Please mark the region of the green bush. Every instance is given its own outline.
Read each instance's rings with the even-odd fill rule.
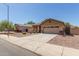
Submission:
[[[7,29],[8,30],[14,30],[15,27],[12,22],[10,22],[7,20],[3,20],[1,21],[0,22],[0,31],[3,31]]]

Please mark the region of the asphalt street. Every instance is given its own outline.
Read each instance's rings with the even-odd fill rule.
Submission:
[[[10,43],[9,42],[2,39],[0,39],[0,56],[37,56],[39,55],[35,53],[26,49],[20,47]]]

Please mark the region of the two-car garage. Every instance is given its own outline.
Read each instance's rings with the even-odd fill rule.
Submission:
[[[44,27],[43,32],[46,33],[59,33],[60,29],[56,27]]]

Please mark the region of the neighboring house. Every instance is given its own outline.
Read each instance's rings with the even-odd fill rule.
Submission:
[[[39,24],[32,24],[22,25],[16,24],[16,30],[21,31],[31,32],[35,32],[42,33],[40,32],[45,33],[60,33],[58,32],[63,31],[64,27],[65,27],[64,22],[53,19],[49,18],[50,19],[47,19],[43,21]]]
[[[79,27],[73,26],[72,25],[70,30],[71,34],[74,34],[79,35]]]
[[[21,24],[15,24],[16,30],[18,32],[32,32],[33,30],[32,24],[23,25]]]

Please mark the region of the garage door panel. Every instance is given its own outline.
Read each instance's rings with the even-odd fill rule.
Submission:
[[[59,33],[60,29],[58,28],[44,28],[44,33]]]

